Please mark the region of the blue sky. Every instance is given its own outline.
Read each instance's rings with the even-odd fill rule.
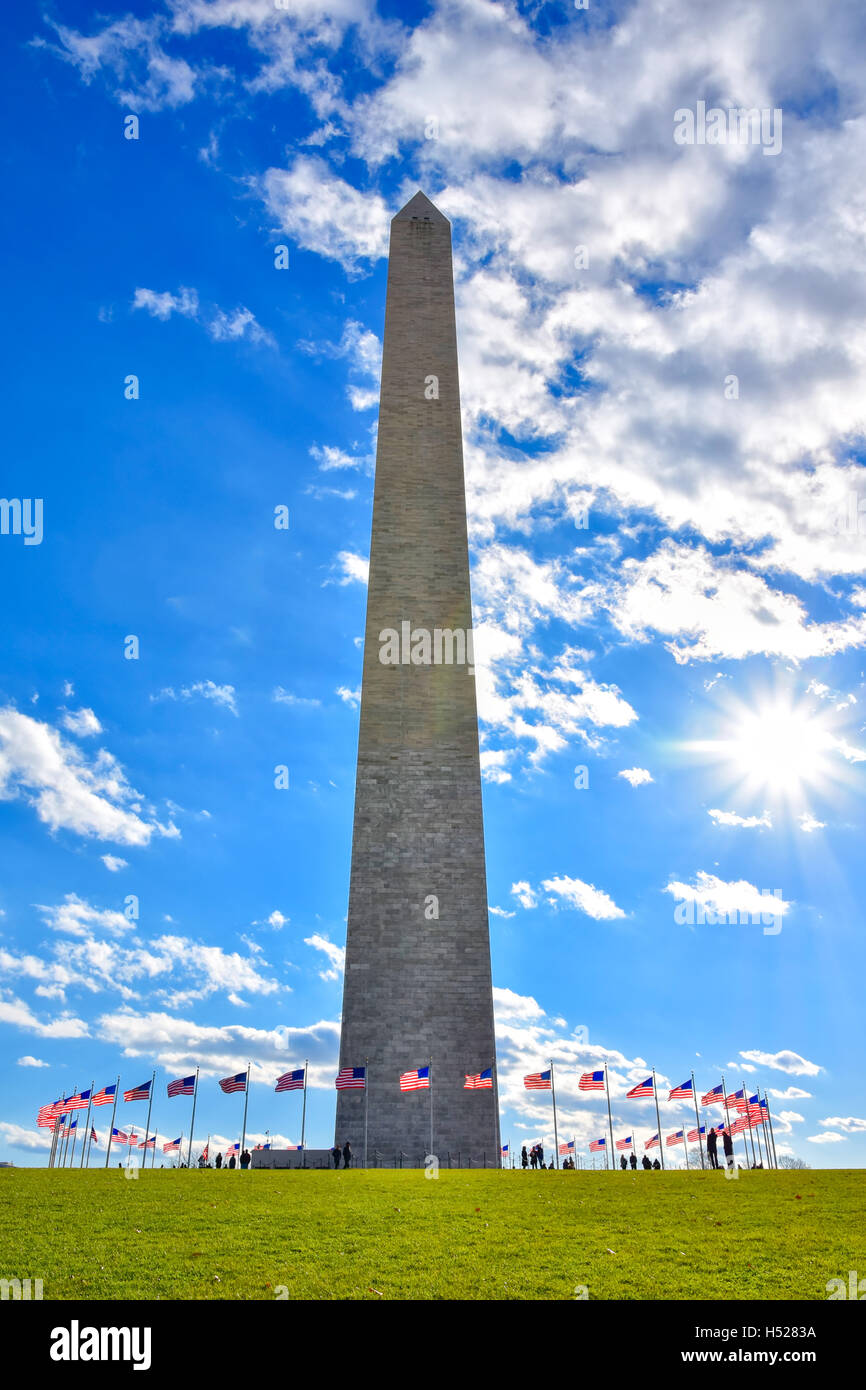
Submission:
[[[4,632],[0,678],[0,1010],[5,1098],[0,1149],[17,1163],[45,1161],[35,1108],[70,1088],[159,1075],[154,1117],[163,1139],[188,1127],[188,1102],[163,1100],[167,1080],[202,1066],[196,1133],[238,1138],[240,1100],[220,1095],[216,1079],[253,1063],[249,1133],[299,1141],[300,1097],[272,1093],[277,1074],[310,1058],[307,1142],[329,1144],[333,1122],[388,219],[421,185],[453,222],[503,1129],[514,1145],[552,1135],[548,1104],[522,1089],[521,1075],[556,1059],[561,1130],[584,1147],[606,1127],[604,1107],[576,1090],[580,1072],[608,1061],[617,1134],[655,1132],[653,1106],[622,1099],[653,1065],[664,1081],[768,1088],[779,1147],[816,1165],[859,1166],[866,1156],[862,1079],[864,680],[866,528],[864,480],[864,31],[857,4],[699,7],[673,21],[661,0],[588,9],[460,1],[416,8],[313,0],[181,0],[109,10],[63,1],[8,16],[5,260],[6,499],[43,499],[42,543],[0,534]],[[675,111],[698,105],[781,110],[782,144],[676,145]],[[751,913],[765,892],[780,898],[776,924],[682,921],[689,908]],[[662,1106],[664,1132],[691,1119],[683,1103]],[[275,766],[289,767],[289,789],[274,788]]]

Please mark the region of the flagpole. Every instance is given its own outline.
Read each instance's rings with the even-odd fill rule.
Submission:
[[[80,1170],[84,1167],[85,1150],[89,1141],[90,1131],[89,1126],[92,1102],[94,1082],[92,1080],[89,1095],[86,1119],[86,1135],[85,1146],[82,1150],[80,1162]]]
[[[434,1150],[434,1138],[433,1097],[432,1074],[433,1060],[431,1055],[429,1062],[429,1070],[428,1075],[430,1098],[430,1154],[432,1157]],[[470,1165],[471,1163],[471,1155],[470,1157]]]
[[[368,1119],[369,1097],[369,1059],[365,1056],[365,1104],[364,1127],[364,1169],[367,1170],[368,1160]]]
[[[308,1059],[305,1059],[302,1110],[302,1126],[301,1139],[302,1161],[302,1166],[305,1167],[305,1121],[306,1101],[307,1081]]]
[[[743,1084],[743,1100],[746,1107],[744,1114],[749,1121],[748,1131],[752,1157],[752,1166],[754,1167],[756,1163],[754,1141],[751,1123],[751,1111],[747,1092],[747,1088]],[[745,1144],[745,1129],[743,1135]],[[748,1153],[747,1155],[747,1163],[748,1161]]]
[[[697,1100],[695,1076],[692,1070],[691,1075],[696,1122],[702,1170],[705,1168],[703,1143],[700,1131],[701,1131]]]
[[[773,1160],[774,1167],[778,1170],[778,1162],[776,1152],[775,1140],[769,1101],[765,1088],[764,1095],[764,1099],[766,1104],[767,1116],[769,1127],[770,1139],[772,1144]]]
[[[149,1136],[149,1129],[151,1114],[153,1094],[155,1087],[155,1069],[152,1074],[152,1078],[149,1090],[149,1100],[146,1124],[146,1130],[144,1148],[143,1167],[146,1166],[147,1141]]]
[[[612,1127],[612,1123],[609,1088],[609,1079],[606,1060],[604,1063],[605,1083],[605,1087],[609,1120],[609,1133],[611,1148],[611,1170],[613,1170],[613,1156],[615,1151]]]
[[[683,1133],[684,1147],[687,1171],[690,1167],[688,1152],[687,1130],[684,1124]]]
[[[116,1079],[113,1108],[111,1122],[109,1129],[106,1150],[105,1168],[108,1168],[114,1129],[116,1114],[117,1101],[120,1088],[120,1076],[118,1075]]]
[[[763,1128],[763,1112],[760,1108],[760,1091],[755,1086],[755,1094],[758,1099],[758,1107],[760,1115],[760,1124],[758,1128],[758,1154],[762,1168],[767,1168],[767,1164],[763,1159],[763,1145],[760,1141],[760,1132]],[[748,1110],[751,1111],[751,1105]]]
[[[554,1123],[554,1156],[555,1166],[558,1170],[559,1165],[558,1144],[558,1133],[556,1109],[555,1086],[554,1063],[552,1058],[550,1062],[551,1085]]]
[[[652,1071],[653,1083],[653,1088],[657,1118],[658,1136],[662,1171],[665,1169],[665,1156],[664,1151],[665,1145],[663,1142],[660,1121],[657,1084],[655,1071],[653,1067]]]
[[[238,1162],[240,1165],[240,1153],[245,1152],[245,1140],[247,1120],[248,1097],[249,1093],[250,1081],[251,1062],[248,1062],[248,1066],[245,1090],[245,1096],[241,1147],[239,1154]],[[305,1096],[306,1094],[306,1071],[305,1073]]]
[[[55,1152],[58,1136],[58,1131],[57,1126],[60,1116],[55,1116],[52,1125],[52,1139],[50,1148],[48,1169],[54,1168]]]
[[[729,1134],[730,1132],[730,1122],[729,1111],[727,1101],[727,1089],[724,1074],[722,1074],[723,1101],[726,1119],[726,1128]],[[732,1146],[732,1158],[733,1156],[733,1137],[731,1138]],[[728,1166],[726,1160],[726,1169]]]
[[[502,1147],[501,1140],[501,1120],[499,1108],[498,1083],[498,1074],[495,1054],[491,1066],[493,1084],[494,1110],[496,1135],[500,1153],[500,1167],[501,1165],[501,1151]],[[510,1135],[508,1142],[509,1150],[509,1159],[512,1157],[510,1145]]]
[[[191,1124],[188,1151],[188,1168],[191,1168],[191,1153],[193,1141],[194,1126],[197,1095],[197,1088],[199,1076],[199,1067],[197,1067],[194,1085]]]
[[[60,1164],[61,1168],[65,1167],[66,1154],[68,1149],[69,1133],[69,1129],[68,1125],[70,1112],[66,1110],[63,1116],[63,1127],[65,1132]],[[72,1099],[77,1093],[77,1087],[75,1087],[72,1094]],[[67,1099],[64,1095],[64,1101]]]

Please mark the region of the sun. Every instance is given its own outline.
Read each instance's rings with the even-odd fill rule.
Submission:
[[[811,793],[826,795],[840,776],[839,741],[829,727],[825,716],[808,703],[796,704],[784,696],[762,698],[751,707],[741,704],[728,709],[722,737],[690,743],[689,748],[706,754],[726,772],[728,781],[741,797],[754,799],[759,797],[803,805]]]

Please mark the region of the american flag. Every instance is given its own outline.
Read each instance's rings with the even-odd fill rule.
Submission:
[[[62,1100],[58,1100],[52,1104],[43,1106],[39,1109],[37,1119],[37,1125],[41,1127],[55,1128],[55,1123],[61,1113]]]
[[[549,1069],[548,1071],[528,1075],[524,1077],[524,1085],[526,1089],[539,1090],[546,1090],[551,1089],[551,1073]]]
[[[743,1088],[725,1098],[725,1104],[729,1107],[739,1108],[739,1102],[744,1101],[745,1099],[745,1093]]]
[[[206,1144],[202,1152],[201,1156],[201,1160],[206,1164],[209,1160],[209,1144]]]
[[[724,1099],[723,1086],[720,1084],[701,1097],[701,1104],[705,1106],[716,1103],[723,1103]]]
[[[167,1089],[167,1094],[170,1099],[179,1095],[190,1096],[194,1094],[195,1088],[195,1076],[191,1076],[182,1079],[178,1079],[168,1084]]]
[[[366,1084],[366,1067],[348,1067],[340,1070],[335,1081],[335,1089],[364,1089]]]
[[[229,1093],[242,1092],[246,1090],[247,1073],[242,1072],[230,1077],[220,1080],[219,1084],[224,1093]]]
[[[286,1073],[280,1076],[275,1086],[275,1091],[280,1092],[298,1089],[304,1089],[304,1069],[300,1068]],[[227,1089],[223,1083],[220,1083]]]
[[[179,1151],[182,1136],[175,1140],[166,1142],[163,1146],[163,1152],[166,1153]]]
[[[74,1120],[68,1121],[64,1121],[60,1130],[61,1137],[70,1136],[77,1126],[77,1116]]]
[[[154,1135],[138,1143],[137,1147],[145,1149],[150,1148],[155,1148],[156,1139],[156,1135]],[[131,1138],[135,1136],[130,1136]]]
[[[566,1155],[574,1150],[574,1140],[566,1142],[561,1142],[558,1147],[559,1155]]]
[[[605,1151],[606,1146],[606,1142],[605,1138],[600,1138],[591,1141],[589,1147],[590,1152],[594,1152]]]
[[[240,1146],[239,1142],[235,1142],[235,1143],[227,1148],[226,1153],[229,1154],[239,1151]]]
[[[126,1145],[130,1142],[130,1137],[124,1132],[116,1128],[112,1128],[111,1143],[118,1143]]]
[[[150,1080],[128,1091],[124,1092],[124,1102],[148,1099],[150,1092],[151,1082]]]
[[[98,1137],[94,1127],[91,1127],[91,1139],[92,1143],[98,1145]]]
[[[650,1075],[644,1082],[638,1084],[629,1091],[626,1098],[651,1098],[654,1094],[653,1079]]]
[[[737,1108],[740,1112],[749,1116],[750,1120],[760,1123],[763,1119],[763,1112],[761,1108],[761,1103],[757,1094],[746,1100],[737,1103]]]
[[[700,1126],[699,1128],[695,1128],[689,1131],[687,1136],[688,1142],[699,1142],[701,1136],[705,1134],[706,1130],[705,1126]]]
[[[651,1139],[645,1142],[645,1150],[659,1145],[659,1136],[657,1132]]]
[[[92,1103],[94,1107],[108,1104],[113,1102],[115,1097],[117,1088],[116,1082],[104,1087],[94,1095]]]
[[[508,1154],[509,1150],[509,1145],[510,1144],[506,1143],[501,1146],[501,1154],[504,1156]]]
[[[260,1143],[255,1146],[254,1151],[259,1151],[270,1150],[271,1146],[269,1142],[264,1144]]]
[[[88,1090],[79,1094],[77,1093],[70,1098],[65,1103],[66,1112],[86,1110],[90,1101],[91,1092]]]
[[[604,1070],[597,1070],[582,1074],[579,1081],[579,1090],[587,1091],[604,1090]]]
[[[678,1131],[666,1137],[666,1146],[674,1146],[683,1142],[683,1131]]]
[[[429,1071],[429,1066],[410,1071],[400,1075],[399,1085],[402,1092],[406,1092],[424,1088],[429,1088],[430,1084]]]
[[[465,1078],[464,1089],[493,1089],[492,1068],[489,1068],[479,1073],[472,1075],[465,1074]]]
[[[748,1117],[744,1116],[741,1116],[732,1123],[730,1127],[730,1134],[736,1134],[741,1133],[746,1129],[750,1127]]]
[[[624,1150],[633,1147],[633,1141],[631,1136],[624,1139],[616,1141],[616,1150]]]
[[[690,1078],[677,1087],[672,1089],[669,1094],[669,1101],[677,1099],[692,1099],[693,1093],[692,1082]]]

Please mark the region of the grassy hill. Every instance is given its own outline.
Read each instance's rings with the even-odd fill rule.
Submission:
[[[733,1182],[719,1173],[443,1172],[433,1181],[421,1171],[332,1172],[148,1170],[133,1181],[116,1169],[93,1171],[10,1170],[0,1173],[0,1278],[42,1278],[45,1299],[444,1299],[574,1299],[577,1286],[587,1286],[589,1299],[771,1298],[825,1300],[827,1281],[858,1267],[855,1248],[865,1224],[866,1179],[860,1171],[744,1172]]]

